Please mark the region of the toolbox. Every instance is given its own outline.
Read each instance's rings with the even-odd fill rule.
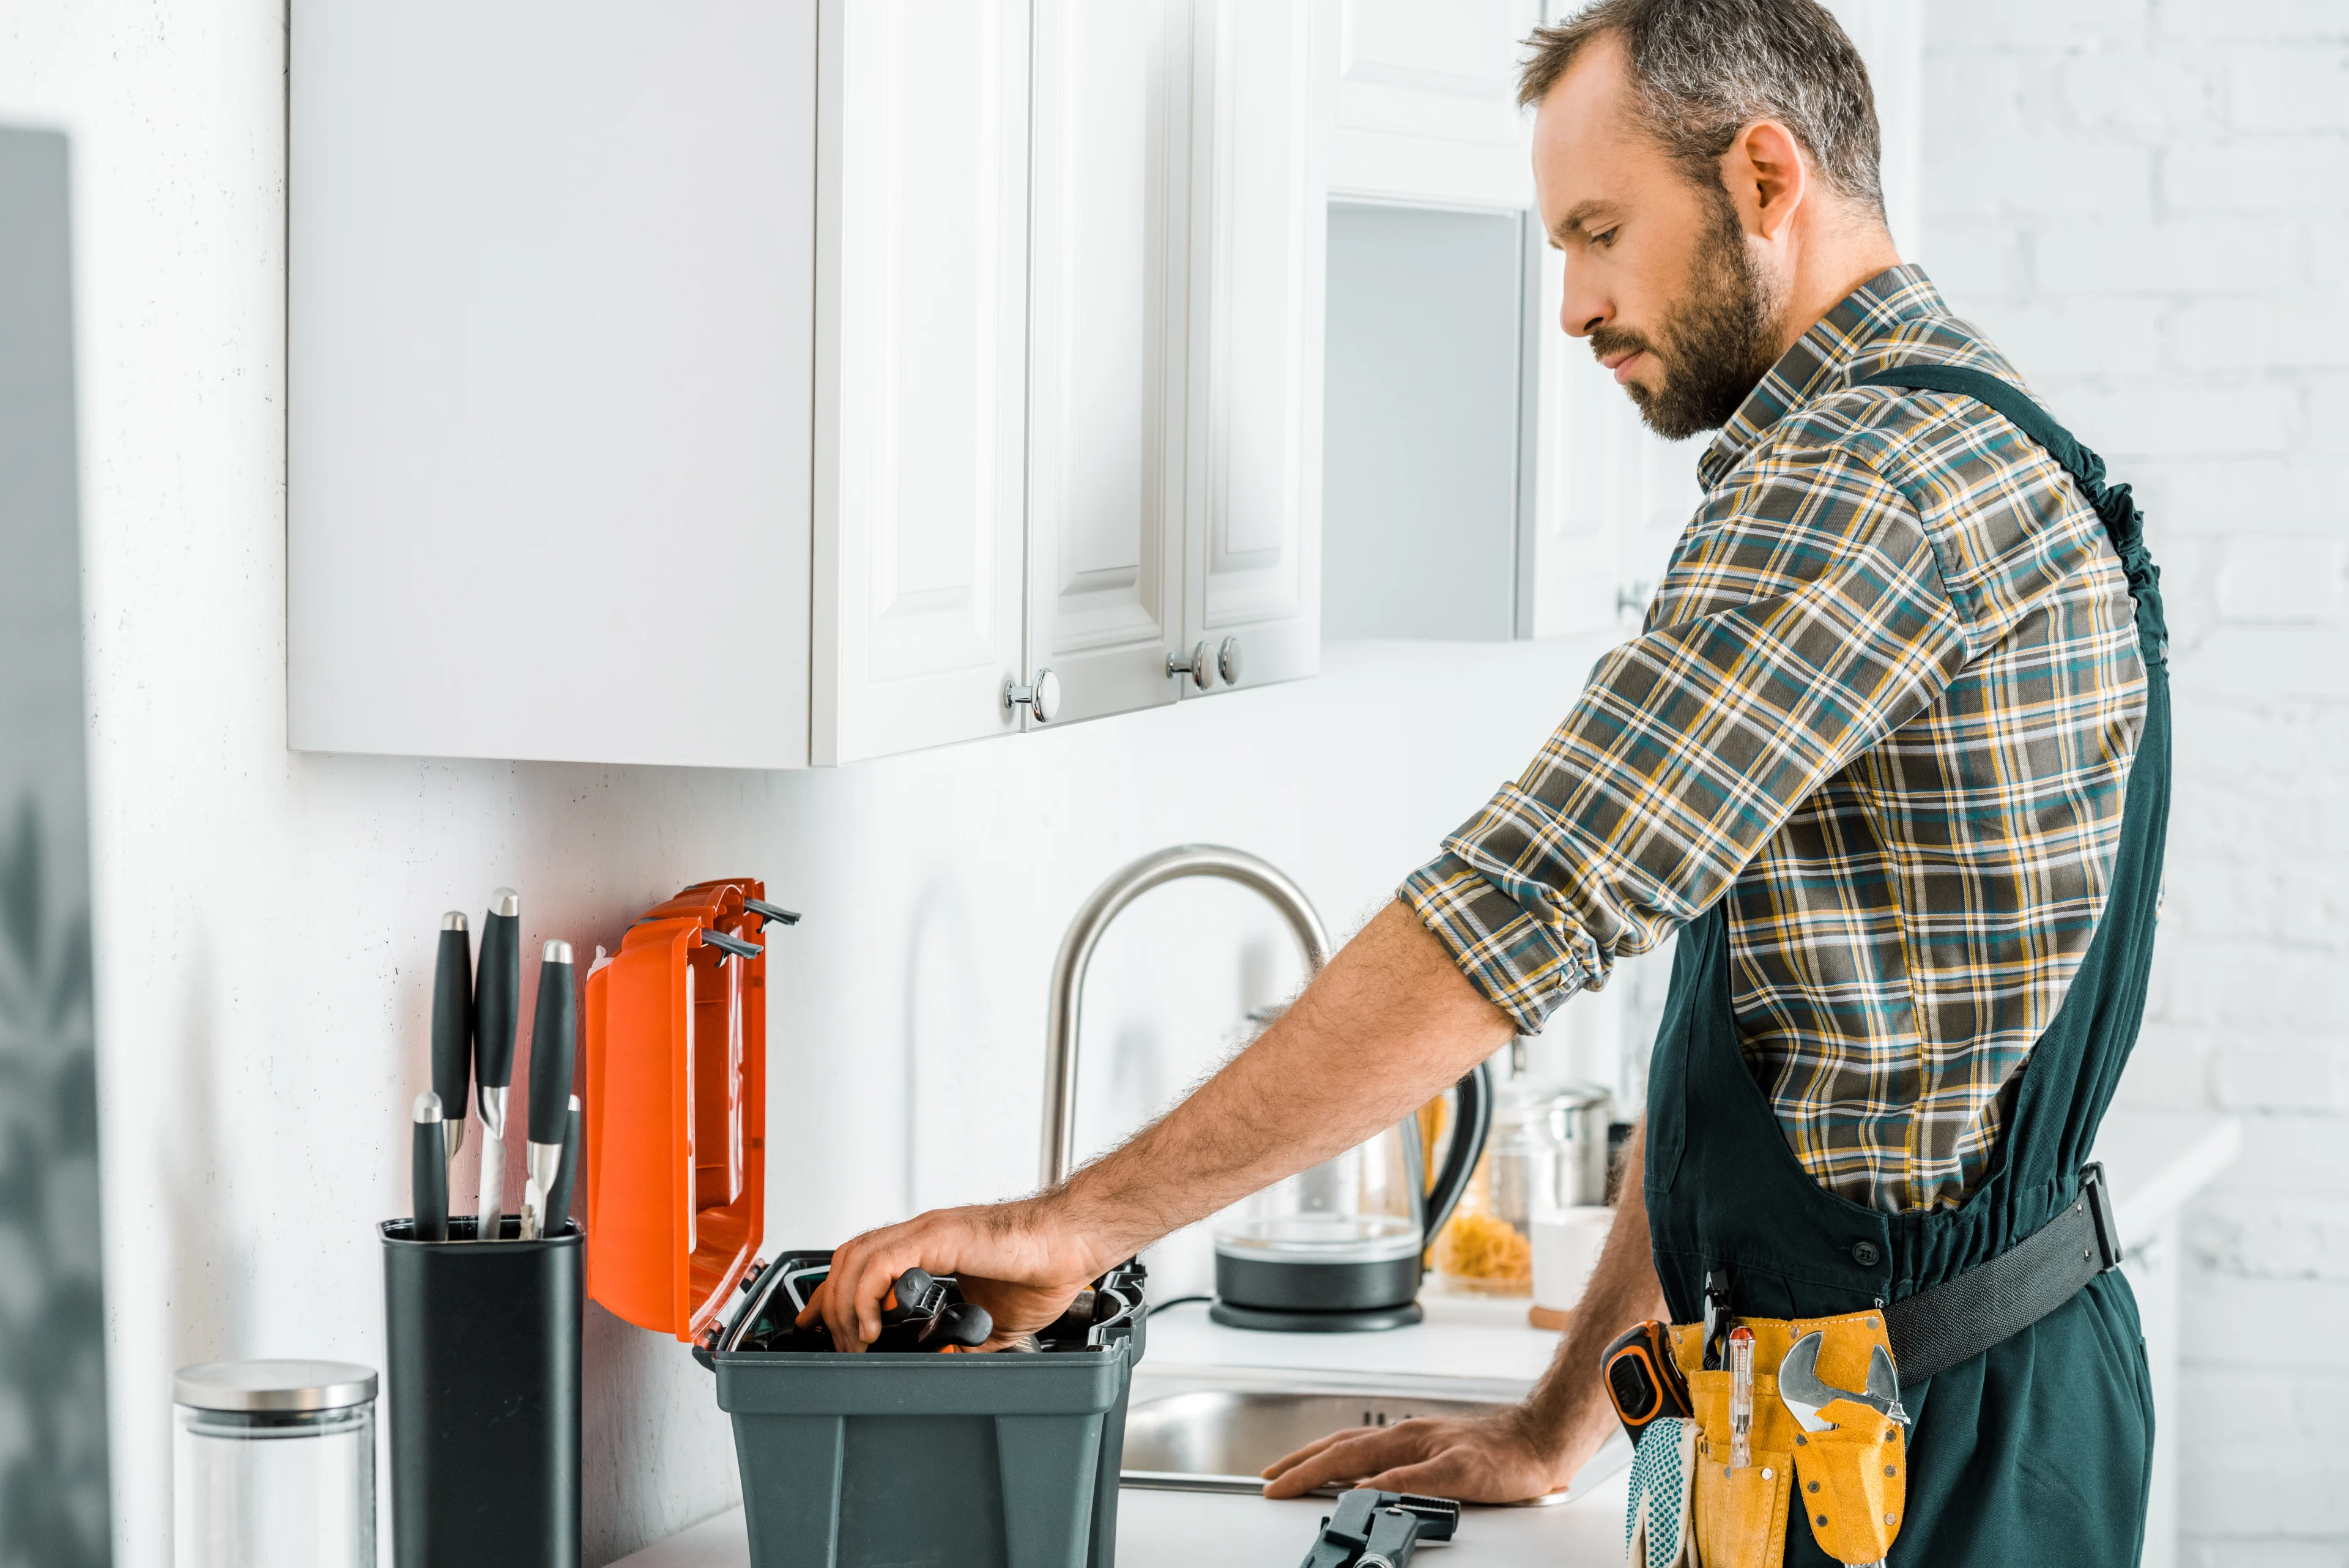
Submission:
[[[585,983],[584,1090],[588,1294],[616,1315],[692,1345],[733,1424],[753,1568],[1112,1568],[1127,1392],[1144,1342],[1143,1269],[1131,1262],[1104,1275],[1068,1314],[1019,1349],[978,1354],[877,1350],[844,1355],[790,1324],[829,1266],[829,1251],[790,1251],[759,1264],[764,1229],[766,940],[791,915],[766,903],[760,881],[736,877],[698,884],[645,914],[609,959],[600,955]]]

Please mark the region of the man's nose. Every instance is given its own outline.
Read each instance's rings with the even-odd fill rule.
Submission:
[[[1578,338],[1589,337],[1611,319],[1611,304],[1600,294],[1577,286],[1574,268],[1570,265],[1566,268],[1559,319],[1562,329],[1568,335]]]

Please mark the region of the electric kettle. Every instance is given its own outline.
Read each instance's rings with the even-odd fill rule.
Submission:
[[[1424,1248],[1457,1203],[1482,1151],[1491,1122],[1493,1096],[1488,1066],[1482,1064],[1453,1087],[1453,1129],[1436,1180],[1429,1183],[1418,1118],[1411,1117],[1327,1161],[1274,1184],[1231,1207],[1212,1221],[1216,1294],[1211,1318],[1228,1326],[1293,1332],[1341,1332],[1392,1328],[1422,1321],[1417,1301]]]

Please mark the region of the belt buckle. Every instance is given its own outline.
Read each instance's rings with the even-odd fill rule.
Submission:
[[[2102,1262],[2101,1272],[2109,1272],[2121,1264],[2126,1257],[2102,1163],[2090,1161],[2081,1168],[2081,1193],[2094,1224]]]

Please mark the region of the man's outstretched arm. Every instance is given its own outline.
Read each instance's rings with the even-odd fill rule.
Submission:
[[[835,1251],[832,1273],[802,1320],[821,1314],[836,1345],[858,1349],[878,1336],[880,1304],[891,1283],[908,1266],[952,1275],[996,1317],[999,1341],[1048,1324],[1089,1280],[1169,1232],[1357,1144],[1402,1118],[1508,1041],[1515,1025],[1475,988],[1407,907],[1391,903],[1349,942],[1272,1027],[1167,1115],[1051,1189],[1013,1203],[938,1210],[861,1236]]]
[[[1546,1375],[1523,1406],[1495,1417],[1474,1419],[1418,1417],[1384,1428],[1362,1428],[1333,1434],[1285,1457],[1265,1470],[1268,1496],[1295,1498],[1332,1481],[1486,1502],[1516,1501],[1563,1488],[1619,1424],[1600,1381],[1599,1359],[1607,1345],[1633,1324],[1665,1315],[1661,1291],[1654,1270],[1642,1195],[1644,1123],[1627,1150],[1617,1211],[1599,1262]]]

